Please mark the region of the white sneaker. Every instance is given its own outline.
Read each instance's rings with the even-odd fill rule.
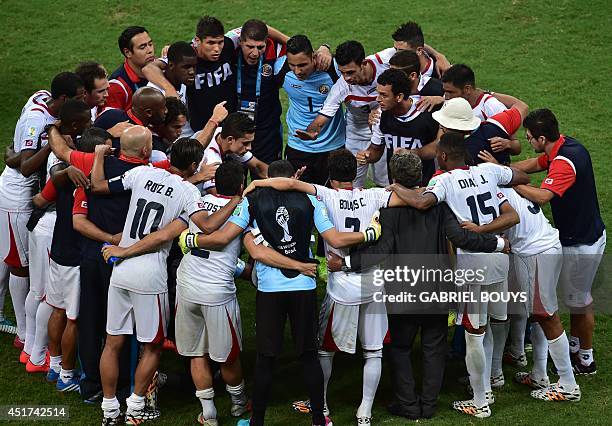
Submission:
[[[499,375],[490,377],[490,386],[493,388],[501,388],[505,383],[505,379],[502,371]]]
[[[372,417],[361,416],[360,418],[358,415],[357,420],[357,425],[362,426],[371,426],[371,423]]]
[[[455,401],[451,404],[453,409],[462,413],[470,415],[479,418],[485,418],[491,416],[491,411],[488,404],[482,407],[478,407],[475,405],[473,400],[466,400],[464,401]]]
[[[208,426],[218,426],[218,422],[217,419],[205,419],[202,412],[200,412],[197,419],[197,423],[201,425]]]
[[[552,384],[546,388],[531,391],[531,396],[534,398],[546,401],[570,401],[575,402],[580,401],[581,397],[581,391],[579,386],[577,385],[572,389],[565,388],[564,386],[559,383],[554,383],[556,384]]]
[[[517,383],[529,386],[533,389],[540,389],[547,388],[550,384],[549,378],[545,377],[538,380],[534,379],[530,372],[517,372],[514,377],[514,381]]]

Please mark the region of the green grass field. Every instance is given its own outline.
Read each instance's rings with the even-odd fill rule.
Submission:
[[[159,50],[164,44],[192,38],[199,15],[211,14],[219,17],[228,29],[239,26],[248,18],[257,17],[290,35],[304,32],[316,43],[326,42],[334,46],[348,39],[359,39],[370,53],[392,44],[390,35],[397,25],[407,20],[414,20],[422,24],[427,42],[446,54],[451,63],[465,62],[476,71],[479,86],[514,95],[526,101],[532,109],[548,106],[556,113],[564,133],[577,137],[590,151],[594,164],[600,203],[605,223],[612,224],[612,174],[606,167],[610,135],[609,118],[612,112],[608,97],[612,92],[611,22],[612,5],[607,1],[493,0],[485,3],[471,0],[448,2],[363,1],[337,2],[315,0],[308,2],[219,1],[143,2],[113,0],[90,2],[59,0],[55,2],[1,0],[0,71],[0,148],[11,143],[16,120],[25,100],[36,90],[48,87],[53,76],[60,71],[71,70],[82,60],[95,60],[105,64],[110,72],[122,61],[116,42],[120,30],[129,25],[143,25],[148,28]],[[497,393],[492,418],[478,422],[451,411],[450,401],[467,396],[455,379],[463,374],[463,362],[449,363],[438,415],[426,424],[486,423],[491,424],[609,424],[612,415],[610,390],[612,357],[607,352],[612,343],[612,318],[601,314],[597,319],[595,344],[599,373],[595,377],[578,379],[583,391],[583,400],[575,405],[537,402],[529,397],[527,390],[510,383]],[[71,424],[91,424],[100,422],[100,407],[82,404],[77,394],[60,395],[40,377],[26,374],[11,343],[14,336],[0,333],[0,405],[17,404],[68,405]],[[336,426],[354,424],[354,414],[361,396],[361,356],[337,355],[329,391],[329,403]],[[278,363],[273,394],[267,417],[269,425],[308,425],[309,417],[291,412],[289,402],[303,397],[300,367],[293,360],[290,345],[286,345],[286,352]],[[187,386],[169,386],[160,395],[162,417],[156,424],[193,424],[200,405]],[[244,282],[239,287],[245,349],[242,358],[248,385],[251,381],[254,358],[254,290]],[[383,376],[373,411],[375,424],[398,425],[409,421],[389,416],[384,408],[391,398],[390,375],[394,373],[383,364]],[[221,425],[236,424],[229,416],[229,399],[223,388],[217,389],[217,404]],[[165,371],[177,373],[183,371],[181,361],[166,353],[162,362]],[[524,139],[522,157],[534,155]],[[515,370],[507,368],[506,378],[509,382]],[[320,283],[320,295],[324,293],[324,283]]]

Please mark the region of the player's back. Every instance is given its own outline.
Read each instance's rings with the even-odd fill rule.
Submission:
[[[147,235],[162,228],[180,216],[185,209],[189,213],[197,210],[192,205],[199,201],[199,193],[196,187],[176,175],[171,174],[165,170],[146,165],[137,167],[126,172],[121,178],[123,189],[132,191],[129,208],[121,239],[120,246],[124,247],[132,245],[142,239]],[[112,285],[145,294],[155,294],[167,291],[167,274],[166,261],[172,242],[168,242],[154,252],[127,259],[114,266],[111,282]],[[114,184],[112,178],[109,182],[109,187]]]
[[[450,170],[431,179],[426,191],[441,195],[460,222],[469,221],[479,225],[488,224],[500,215],[500,204],[507,201],[506,197],[500,190],[499,185],[508,184],[512,179],[512,172],[510,168],[487,163],[483,163],[477,166],[467,166]],[[507,278],[508,264],[508,257],[502,253],[475,253],[465,250],[457,249],[458,258],[457,263],[457,269],[478,270],[483,272],[484,280],[479,284],[489,284],[503,281]]]
[[[505,234],[509,240],[512,248],[512,252],[520,256],[532,256],[543,252],[555,246],[560,246],[559,235],[559,231],[551,225],[543,213],[539,205],[526,199],[521,196],[512,188],[501,188],[500,190],[506,197],[511,206],[517,211],[520,219],[519,223],[506,231]]]
[[[387,206],[392,193],[381,188],[364,189],[360,188],[340,189],[332,189],[316,185],[318,198],[325,204],[331,221],[337,230],[343,232],[360,232],[365,230],[369,224],[372,217],[376,211]],[[335,272],[329,274],[327,291],[334,300],[346,304],[356,304],[370,301],[373,291],[366,291],[361,284],[361,274],[357,273]],[[342,257],[349,255],[349,251],[336,249],[326,244],[326,251],[335,253]]]
[[[234,280],[234,274],[236,266],[236,261],[240,253],[241,245],[241,238],[237,237],[221,250],[215,250],[193,249],[183,257],[177,272],[177,291],[183,299],[193,303],[212,305],[219,305],[227,302],[232,299],[236,291]],[[229,202],[231,198],[225,196],[208,194],[201,198],[203,209],[210,215],[219,210]],[[189,221],[189,231],[196,233],[202,232],[193,221]]]

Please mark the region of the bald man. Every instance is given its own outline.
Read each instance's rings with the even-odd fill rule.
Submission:
[[[79,334],[78,342],[81,365],[86,378],[81,381],[81,393],[86,402],[101,402],[102,389],[99,371],[99,363],[101,355],[101,345],[106,333],[107,299],[112,267],[105,263],[100,253],[103,242],[118,243],[117,235],[122,232],[129,208],[130,192],[102,196],[91,193],[88,189],[79,188],[76,193],[73,211],[73,226],[83,236],[82,253],[80,268],[81,289],[79,323],[80,329],[88,332]],[[148,163],[153,147],[153,136],[149,129],[135,123],[121,134],[116,155],[106,157],[104,163],[104,174],[107,179],[118,177],[134,167]],[[49,143],[57,157],[82,170],[87,163],[93,162],[93,154],[75,151],[69,147],[57,129],[53,128],[49,130]],[[129,346],[121,354],[119,367],[118,396],[126,398],[130,395]],[[145,90],[143,102],[140,107],[143,111],[151,108],[151,99],[155,105],[155,97],[148,97]],[[135,95],[134,104],[139,97]]]
[[[132,104],[131,108],[125,111],[118,109],[109,109],[104,111],[95,121],[94,126],[107,130],[119,123],[124,122],[149,128],[149,127],[159,125],[164,123],[167,111],[165,97],[156,89],[149,87],[142,87],[135,92],[132,98]],[[167,159],[166,153],[169,148],[158,135],[153,133],[153,151],[151,159],[153,162]],[[119,138],[113,138],[113,147],[119,150],[120,146]]]

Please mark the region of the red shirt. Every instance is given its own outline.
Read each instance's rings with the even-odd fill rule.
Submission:
[[[539,156],[537,160],[540,167],[548,170],[547,176],[540,185],[541,189],[548,189],[556,195],[562,197],[567,190],[576,182],[576,171],[573,162],[569,159],[563,156],[558,155],[559,150],[565,141],[565,138],[562,134],[559,139],[555,142],[549,156],[545,153]]]

